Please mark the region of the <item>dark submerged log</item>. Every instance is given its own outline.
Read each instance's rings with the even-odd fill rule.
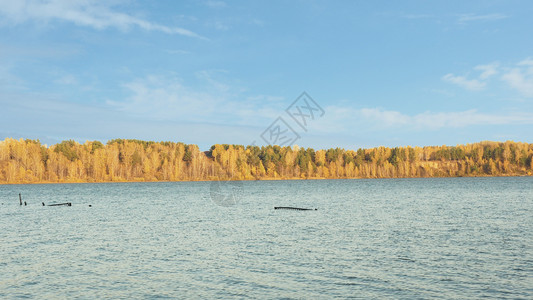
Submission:
[[[317,210],[316,208],[314,209],[306,208],[290,207],[274,207],[275,210],[280,209],[296,210],[300,210],[304,211],[309,210]]]
[[[50,204],[47,206],[72,206],[72,203],[68,202],[66,203],[62,203]]]

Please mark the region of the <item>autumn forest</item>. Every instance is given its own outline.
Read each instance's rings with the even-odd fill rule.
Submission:
[[[156,181],[191,181],[204,180],[311,179],[368,178],[437,177],[484,176],[510,176],[533,175],[533,144],[510,142],[483,142],[465,145],[451,146],[401,147],[394,148],[380,147],[370,149],[346,150],[342,149],[314,150],[310,148],[269,146],[264,147],[218,144],[203,153],[197,146],[180,143],[116,139],[104,144],[98,141],[88,141],[82,144],[70,140],[48,147],[37,140],[17,140],[9,138],[0,142],[0,183],[38,183],[93,182]]]

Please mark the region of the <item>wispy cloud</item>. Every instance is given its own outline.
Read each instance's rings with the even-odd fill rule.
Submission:
[[[163,51],[169,54],[177,54],[179,55],[190,54],[191,52],[184,50],[179,49],[175,50],[167,49]]]
[[[71,75],[72,74],[67,74],[55,80],[54,82],[63,85],[74,85],[78,83],[78,81],[75,76]]]
[[[455,93],[451,91],[444,89],[429,89],[430,92],[442,95],[448,97],[454,97],[455,95]]]
[[[433,112],[429,111],[417,114],[411,115],[392,110],[388,110],[380,108],[368,108],[356,109],[341,107],[330,106],[325,109],[330,116],[334,115],[334,122],[352,128],[357,126],[357,124],[364,124],[365,128],[373,128],[378,131],[393,128],[405,130],[416,130],[420,131],[436,130],[444,128],[462,128],[472,126],[501,125],[528,124],[533,124],[533,113],[511,113],[505,114],[483,113],[475,109],[453,112]],[[336,126],[335,130],[339,131],[339,126]],[[327,124],[320,124],[325,126],[328,128]]]
[[[518,63],[517,65],[522,66],[524,66],[533,67],[533,60],[532,58],[528,58]]]
[[[354,112],[364,119],[371,119],[377,121],[381,124],[387,126],[395,126],[408,124],[410,121],[410,117],[401,113],[396,111],[384,110],[377,108],[364,108]]]
[[[209,116],[214,113],[214,108],[220,105],[223,99],[217,98],[205,92],[198,92],[183,85],[178,77],[171,78],[153,75],[144,78],[140,78],[130,82],[123,84],[123,88],[131,95],[123,101],[107,101],[109,105],[119,110],[138,117],[142,117],[147,119],[164,120],[173,120],[188,121],[207,120]]]
[[[227,3],[223,1],[211,0],[205,2],[206,5],[211,8],[222,8],[227,6]]]
[[[0,0],[0,14],[5,18],[4,23],[15,24],[31,21],[45,22],[56,21],[70,22],[80,26],[90,27],[100,30],[108,28],[116,28],[126,31],[133,27],[137,27],[149,31],[157,31],[169,34],[176,34],[191,37],[206,39],[195,32],[179,27],[175,27],[163,25],[151,22],[147,20],[114,10],[113,5],[106,2],[88,0],[84,1],[56,0],[30,0],[22,1]]]
[[[498,69],[497,71],[499,64],[497,63],[493,63],[491,64],[483,65],[479,65],[474,68],[476,70],[482,71],[482,72],[479,77],[483,80],[490,78],[492,76],[497,74],[498,73]]]
[[[196,71],[197,84],[193,85],[184,83],[179,77],[166,75],[151,75],[128,82],[122,86],[128,95],[125,99],[111,100],[106,102],[112,109],[120,111],[132,116],[144,119],[164,121],[199,122],[207,122],[248,126],[259,126],[282,113],[287,104],[279,101],[279,97],[268,95],[247,95],[244,89],[230,82],[223,70]]]
[[[482,14],[474,13],[452,14],[450,15],[438,14],[416,13],[402,12],[384,12],[376,14],[378,16],[398,18],[409,20],[425,20],[429,21],[430,20],[434,21],[439,24],[456,23],[454,24],[464,25],[468,23],[479,22],[491,22],[506,19],[510,17],[510,16],[500,13],[496,13]]]
[[[519,91],[526,96],[533,96],[533,60],[529,59],[526,59],[512,68],[503,66],[498,62],[494,62],[487,64],[475,66],[472,70],[465,75],[461,76],[450,73],[443,76],[442,80],[454,84],[471,91],[477,91],[484,90],[487,86],[489,82],[492,84],[499,82],[490,79],[495,78],[502,80],[507,83],[510,87]],[[477,73],[477,76],[472,76],[471,73]],[[499,74],[504,74],[500,77],[495,76]]]
[[[432,14],[418,13],[413,13],[402,11],[381,11],[383,12],[379,12],[375,13],[375,16],[380,17],[393,18],[414,19],[424,19],[435,18],[436,16]]]
[[[80,142],[97,139],[103,141],[115,138],[129,138],[162,141],[170,140],[198,144],[201,149],[207,150],[214,143],[228,143],[243,144],[253,140],[257,135],[257,129],[253,127],[239,126],[228,124],[212,122],[203,122],[199,119],[195,122],[184,122],[180,119],[162,120],[156,120],[132,116],[105,106],[98,106],[68,101],[63,101],[43,95],[32,94],[7,97],[0,92],[0,107],[2,107],[0,122],[0,140],[9,137],[38,138],[49,143],[56,143],[62,140],[74,139]],[[12,131],[8,128],[17,128]]]
[[[533,97],[533,59],[529,58],[520,62],[513,68],[509,70],[502,76],[502,80],[506,82],[512,88],[518,91],[527,97]]]
[[[478,90],[482,90],[485,86],[487,84],[476,79],[470,79],[470,80],[463,76],[456,76],[450,73],[443,76],[442,79],[446,81],[457,85],[469,90],[477,91]]]
[[[199,79],[209,84],[210,90],[211,90],[215,89],[217,93],[225,93],[229,92],[232,88],[230,85],[221,81],[216,79],[215,77],[217,73],[227,73],[227,71],[223,70],[201,70],[203,71],[199,71],[195,72],[195,76]]]
[[[10,66],[4,62],[0,65],[0,91],[3,90],[24,90],[28,87],[26,87],[26,83],[23,79],[18,76],[14,75],[12,71]]]
[[[447,74],[442,77],[443,80],[452,83],[469,90],[476,91],[482,90],[486,88],[489,81],[493,84],[501,83],[505,83],[507,87],[517,91],[525,97],[529,98],[533,97],[533,58],[527,58],[513,65],[502,65],[497,62],[483,65],[479,65],[473,68],[473,71],[481,72],[476,78],[470,79],[465,76],[457,76],[451,73]],[[497,78],[499,81],[490,81],[491,78]],[[501,76],[495,76],[501,73]]]
[[[431,19],[435,18],[435,16],[431,14],[401,14],[400,17],[407,19]]]
[[[478,21],[495,21],[508,18],[509,16],[499,13],[485,14],[481,14],[470,13],[466,14],[461,14],[457,16],[459,18],[456,20],[460,23],[464,23]]]
[[[284,101],[287,99],[284,97],[279,96],[263,95],[254,95],[256,96],[251,96],[247,97],[248,102],[249,101],[256,102],[262,102],[262,103],[266,102],[270,103]]]
[[[437,113],[431,112],[426,112],[409,117],[418,128],[430,128],[437,129],[446,127],[457,128],[478,125],[501,125],[524,124],[533,124],[533,114],[529,113],[499,114],[495,114],[481,113],[474,109],[471,110],[455,112],[441,112]]]
[[[121,100],[106,102],[109,106],[130,116],[145,120],[191,122],[205,122],[243,126],[265,126],[275,118],[282,114],[287,104],[283,97],[268,95],[249,95],[246,90],[228,81],[228,73],[223,70],[196,71],[197,82],[193,85],[185,84],[179,77],[155,75],[143,77],[124,84],[123,88],[130,95]],[[474,126],[533,124],[533,113],[520,112],[496,113],[481,112],[475,109],[451,112],[428,111],[415,114],[408,114],[398,111],[379,108],[355,108],[348,106],[329,106],[325,108],[327,112],[324,118],[313,124],[313,131],[322,134],[329,134],[342,132],[349,133],[355,128],[380,132],[392,129],[427,132],[444,128],[462,128]],[[485,87],[485,83],[477,79],[472,80],[449,74],[446,79],[474,90]],[[476,66],[480,73],[479,77],[488,78],[494,77],[499,71],[497,63]],[[521,65],[528,65],[525,60]]]

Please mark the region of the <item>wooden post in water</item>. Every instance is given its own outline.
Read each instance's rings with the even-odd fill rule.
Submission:
[[[19,200],[21,207],[22,205],[21,192],[20,194],[19,192]]]

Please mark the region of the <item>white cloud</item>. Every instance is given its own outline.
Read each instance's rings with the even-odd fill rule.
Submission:
[[[471,110],[455,112],[441,112],[437,113],[429,112],[425,112],[411,117],[413,124],[420,128],[428,128],[437,129],[446,127],[457,128],[478,125],[494,125],[525,124],[523,123],[533,124],[533,114],[511,114],[505,115],[481,113],[474,109]]]
[[[455,95],[455,93],[445,89],[430,89],[429,91],[434,93],[442,95],[448,97],[454,97]]]
[[[135,116],[141,116],[147,119],[163,120],[192,121],[207,120],[209,116],[213,113],[214,108],[221,104],[222,100],[204,92],[197,92],[182,85],[178,78],[167,78],[153,75],[126,83],[122,86],[131,94],[125,101],[108,101],[108,104],[120,110]]]
[[[533,66],[533,59],[529,58],[526,59],[518,63],[519,66]]]
[[[0,89],[3,90],[22,90],[26,89],[26,82],[21,78],[13,74],[10,67],[5,63],[3,62],[0,66]]]
[[[163,51],[167,52],[165,53],[172,54],[183,55],[187,54],[191,54],[191,52],[184,50],[180,50],[182,49],[174,50],[168,49]]]
[[[246,95],[245,90],[234,84],[226,83],[228,79],[220,78],[220,74],[225,74],[224,70],[213,70],[209,71],[200,71],[195,74],[198,81],[195,86],[184,84],[179,77],[154,75],[136,79],[122,85],[128,95],[125,99],[107,101],[108,105],[117,110],[138,118],[161,121],[202,122],[248,126],[265,126],[275,118],[282,114],[287,103],[279,102],[279,97],[267,95]]]
[[[79,26],[86,26],[101,30],[112,27],[122,30],[128,30],[132,27],[138,27],[144,30],[151,31],[157,31],[169,34],[176,34],[204,39],[203,37],[189,30],[183,28],[166,26],[151,22],[146,20],[113,10],[113,5],[105,1],[96,1],[90,0],[82,1],[60,0],[20,0],[16,1],[8,0],[0,0],[0,15],[15,24],[30,21],[46,22],[55,21],[62,21],[71,22]]]
[[[217,90],[217,92],[229,92],[231,88],[228,84],[222,82],[214,78],[216,73],[226,73],[226,71],[224,70],[202,70],[204,71],[199,71],[195,73],[196,77],[206,82],[213,88]]]
[[[221,21],[215,21],[213,26],[218,30],[223,31],[229,30],[231,28],[230,25],[227,24]]]
[[[76,77],[70,74],[58,78],[53,82],[64,85],[74,85],[78,83]]]
[[[477,90],[482,90],[485,86],[487,84],[476,79],[472,79],[470,80],[463,76],[456,76],[450,73],[442,77],[442,79],[446,81],[457,85],[467,89],[470,90],[476,91]]]
[[[356,121],[369,127],[388,128],[394,127],[396,128],[400,127],[405,129],[434,130],[444,128],[460,128],[477,125],[501,125],[524,124],[533,124],[533,113],[520,113],[498,114],[481,113],[474,109],[464,111],[452,112],[431,112],[429,111],[413,115],[409,115],[396,111],[377,108],[371,108],[355,109],[332,107],[326,107],[326,115],[334,113],[333,117],[338,123],[343,124]],[[343,110],[339,113],[339,109]]]
[[[223,1],[222,1],[211,0],[206,2],[206,5],[211,8],[223,8],[227,6],[227,3]]]
[[[265,21],[258,19],[252,19],[250,22],[251,24],[261,27],[265,26]]]
[[[482,71],[482,72],[479,77],[483,80],[487,79],[492,76],[497,74],[498,72],[497,67],[498,69],[499,64],[497,63],[493,63],[491,64],[483,65],[479,65],[474,68],[476,70]]]
[[[471,13],[467,14],[462,14],[458,15],[458,21],[459,23],[463,23],[475,21],[494,21],[503,19],[508,18],[508,16],[500,13],[486,14],[478,14]]]
[[[430,19],[435,18],[435,16],[430,14],[402,14],[401,17],[408,19]]]
[[[248,102],[249,101],[256,102],[266,102],[270,103],[274,102],[274,103],[282,101],[284,101],[287,99],[284,97],[279,96],[263,95],[254,95],[256,96],[251,96],[247,97]]]
[[[401,114],[400,112],[394,111],[389,111],[376,108],[364,108],[359,110],[356,114],[357,114],[366,119],[378,120],[380,124],[383,124],[387,126],[405,125],[412,121],[409,116]]]
[[[491,63],[474,67],[474,70],[480,72],[479,76],[473,79],[469,79],[465,76],[455,76],[454,74],[450,73],[442,77],[443,80],[457,85],[469,90],[477,91],[482,90],[486,87],[489,80],[491,78],[498,74],[503,74],[497,78],[505,83],[512,89],[517,91],[526,97],[533,97],[533,59],[527,58],[517,63],[513,66],[500,66],[500,63],[496,62]]]
[[[510,87],[520,92],[526,97],[533,97],[533,60],[529,58],[518,63],[516,67],[509,70],[502,76],[502,80],[506,82]]]
[[[204,150],[208,150],[211,145],[217,143],[228,143],[241,144],[248,143],[258,136],[258,131],[255,127],[235,126],[229,124],[210,122],[183,122],[179,119],[169,120],[156,120],[128,115],[104,106],[59,100],[42,95],[32,94],[7,97],[0,93],[0,104],[2,108],[0,120],[0,139],[8,137],[38,138],[49,143],[56,143],[62,140],[74,139],[80,142],[97,139],[103,141],[115,138],[128,138],[161,141],[178,141],[197,144]]]

